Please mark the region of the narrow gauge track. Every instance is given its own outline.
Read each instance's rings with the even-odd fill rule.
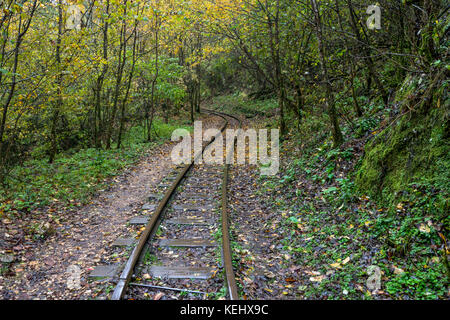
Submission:
[[[187,294],[192,298],[207,294],[222,294],[225,287],[228,298],[232,300],[239,300],[233,268],[228,225],[227,200],[228,164],[209,166],[191,163],[182,167],[171,183],[150,218],[120,275],[111,300],[119,300],[125,297],[137,297],[149,291],[167,290],[179,294],[178,298],[185,299]],[[229,118],[239,129],[242,123],[237,117],[213,110],[202,109],[202,112],[218,116],[224,120],[221,133],[230,125]],[[213,143],[216,136],[202,146],[202,153]],[[145,282],[133,281],[141,279],[149,280]],[[196,154],[194,160],[201,155]],[[226,157],[233,156],[229,153]]]

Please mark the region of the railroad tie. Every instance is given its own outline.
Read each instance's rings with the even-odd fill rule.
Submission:
[[[175,219],[170,219],[165,222],[169,224],[188,225],[211,225],[213,224],[212,220],[208,219],[198,218],[173,218]]]
[[[134,238],[118,238],[113,242],[112,246],[120,247],[122,246],[129,247],[127,246],[132,246],[136,241],[136,239]]]
[[[89,275],[89,278],[97,278],[95,279],[102,278],[112,278],[118,273],[119,269],[119,265],[117,264],[114,264],[110,265],[103,265],[97,266],[93,269]]]
[[[149,220],[149,217],[145,216],[137,216],[139,217],[135,217],[129,220],[129,224],[134,225],[138,225],[147,224]]]
[[[184,211],[205,211],[214,209],[214,206],[210,205],[202,205],[201,207],[197,205],[188,205],[184,204],[182,205],[173,205],[173,209],[175,210]]]
[[[162,194],[150,194],[148,197],[148,201],[153,202],[154,202],[162,200],[163,196]]]
[[[211,194],[209,193],[210,194],[203,192],[185,192],[181,194],[180,193],[180,197],[182,196],[186,198],[193,198],[205,200],[211,200]]]
[[[199,279],[206,280],[212,277],[215,273],[216,269],[212,268],[200,267],[180,267],[174,266],[176,267],[170,266],[151,266],[148,271],[151,276],[156,278],[179,279]]]
[[[164,239],[159,242],[160,247],[214,247],[218,245],[214,242],[215,241],[204,239]]]
[[[155,211],[155,210],[157,207],[157,205],[148,203],[147,203],[142,206],[142,210]]]

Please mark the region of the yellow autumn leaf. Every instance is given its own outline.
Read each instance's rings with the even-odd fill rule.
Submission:
[[[422,223],[419,227],[418,230],[424,233],[430,233],[431,230],[430,227]]]
[[[341,268],[341,264],[337,262],[329,265],[332,267],[335,268]]]

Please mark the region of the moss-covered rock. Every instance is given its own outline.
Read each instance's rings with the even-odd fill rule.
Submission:
[[[401,116],[387,127],[377,136],[366,144],[362,165],[356,175],[356,184],[361,191],[370,195],[391,202],[409,183],[420,183],[424,182],[448,193],[450,177],[449,140],[449,126],[450,100],[447,95],[448,87],[447,82],[444,78],[436,76],[431,80],[427,81],[421,78],[408,76],[395,98],[401,106]]]

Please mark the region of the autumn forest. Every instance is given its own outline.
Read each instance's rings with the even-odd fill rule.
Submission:
[[[134,267],[131,284],[125,283],[121,299],[173,300],[193,299],[298,300],[308,299],[369,300],[446,300],[450,298],[449,137],[449,2],[439,0],[0,0],[0,298],[5,299],[115,299],[117,278],[128,259]],[[258,164],[206,167],[225,177],[222,196],[208,186],[209,197],[222,202],[202,203],[201,191],[189,192],[189,174],[210,183],[194,164],[181,181],[169,176],[181,167],[170,163],[171,137],[176,128],[193,132],[194,122],[201,120],[205,128],[227,126],[262,129],[279,129],[279,173],[261,176]],[[176,267],[213,268],[210,280],[189,282],[174,271],[168,255],[177,261]],[[194,199],[193,205],[204,212],[225,212],[228,217],[194,215],[179,217],[170,212]],[[107,245],[121,235],[135,245],[147,243],[138,261],[127,248]],[[100,265],[121,265],[110,282],[99,281],[94,269]],[[197,236],[206,233],[220,245],[198,247],[188,241],[191,233]],[[153,233],[148,224],[134,226],[130,219],[150,213],[145,223],[150,223],[162,209]],[[79,273],[76,287],[67,289],[67,271]],[[230,269],[216,261],[226,258],[228,234],[230,239]],[[179,194],[170,194],[172,181],[183,185]],[[189,244],[169,245],[173,237],[185,239]],[[218,280],[223,275],[226,282],[233,278],[235,290]],[[198,228],[200,218],[208,222],[207,231]],[[231,230],[219,229],[225,218]]]

